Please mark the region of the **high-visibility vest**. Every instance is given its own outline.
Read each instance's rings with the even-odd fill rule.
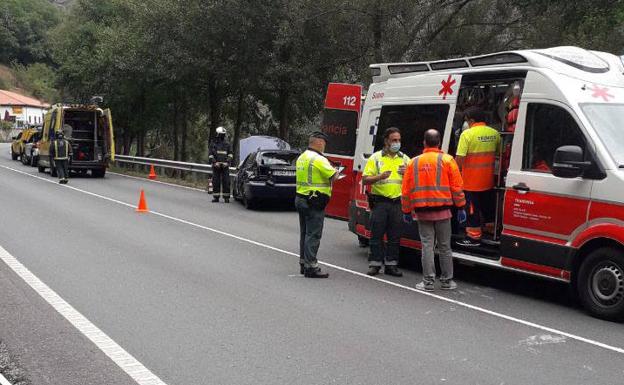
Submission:
[[[315,191],[326,195],[331,196],[331,177],[337,172],[326,157],[320,153],[313,150],[308,149],[299,156],[296,163],[296,193],[304,195],[309,195]]]
[[[54,156],[54,160],[68,160],[69,158],[69,142],[65,140],[54,140],[54,145],[55,151]],[[61,142],[61,150],[65,153],[63,154],[59,154],[59,142]]]
[[[371,192],[372,194],[392,199],[399,198],[402,192],[401,188],[403,176],[398,173],[399,166],[406,166],[411,159],[399,151],[394,157],[386,155],[383,151],[378,151],[371,155],[366,164],[363,172],[363,176],[375,176],[387,171],[391,172],[389,178],[376,182],[372,185]]]
[[[500,133],[496,130],[485,125],[485,123],[475,123],[470,128],[462,133],[459,142],[456,155],[464,157],[462,169],[462,175],[464,183],[464,189],[467,191],[484,191],[492,189],[495,185],[494,181],[495,177],[495,164],[501,141]]]
[[[466,203],[461,176],[457,165],[453,157],[435,148],[426,148],[422,155],[416,157],[409,162],[403,177],[401,202],[403,212],[407,213],[427,209],[439,209],[447,207],[463,207]]]

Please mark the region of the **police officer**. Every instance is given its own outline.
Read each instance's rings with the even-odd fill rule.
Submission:
[[[68,166],[70,155],[70,149],[71,147],[69,141],[65,139],[63,131],[59,131],[55,133],[55,140],[51,143],[50,150],[51,156],[54,161],[54,165],[59,179],[59,184],[66,184],[68,181]]]
[[[493,190],[495,183],[495,162],[501,146],[501,137],[499,132],[486,124],[486,115],[481,108],[475,106],[467,108],[464,112],[465,125],[470,127],[461,134],[456,153],[456,160],[462,174],[468,209],[468,220],[465,239],[456,243],[462,246],[469,247],[475,247],[481,245],[482,229],[482,218],[488,223],[494,220],[493,206],[496,199]]]
[[[296,191],[295,206],[299,214],[300,230],[300,273],[309,278],[327,278],[330,274],[321,272],[316,257],[322,234],[326,206],[331,196],[331,184],[338,174],[336,169],[332,166],[327,158],[323,155],[328,137],[324,133],[317,131],[310,136],[308,149],[299,156],[296,163]]]
[[[371,239],[370,240],[369,269],[367,274],[373,276],[378,274],[382,266],[385,265],[384,274],[400,277],[402,274],[397,267],[399,259],[400,240],[402,224],[401,197],[401,189],[404,170],[406,165],[410,160],[408,156],[400,152],[401,144],[401,135],[398,128],[390,127],[384,133],[384,146],[382,150],[372,154],[365,165],[362,181],[364,185],[372,185],[371,191],[369,195]],[[383,241],[384,233],[387,237],[387,245],[384,251]]]
[[[231,146],[226,139],[226,131],[224,127],[218,127],[216,130],[216,139],[211,143],[209,151],[209,161],[212,165],[213,174],[212,178],[213,192],[213,198],[212,202],[219,202],[220,197],[223,196],[225,203],[229,203],[230,197],[230,188],[229,165],[233,159],[233,155]]]

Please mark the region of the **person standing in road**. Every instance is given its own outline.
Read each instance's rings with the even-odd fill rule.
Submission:
[[[372,185],[371,191],[368,198],[371,211],[370,218],[370,224],[371,232],[368,275],[374,276],[379,274],[381,267],[385,265],[384,274],[399,277],[403,275],[398,269],[402,223],[401,200],[401,187],[405,167],[410,159],[400,151],[401,145],[401,136],[399,128],[391,127],[384,132],[384,146],[382,150],[372,154],[365,165],[362,182],[365,185]],[[387,235],[387,244],[384,249],[384,235]]]
[[[466,201],[463,189],[463,182],[457,165],[453,157],[440,151],[441,138],[440,134],[435,128],[425,132],[423,154],[412,159],[407,165],[402,185],[402,195],[401,200],[405,223],[412,223],[413,219],[417,220],[421,243],[422,257],[423,281],[417,284],[416,288],[420,290],[434,291],[435,273],[434,249],[437,241],[441,270],[441,289],[453,291],[457,286],[453,279],[453,266],[451,244],[451,220],[452,214],[450,209],[454,206],[458,207],[458,220],[461,224],[466,221],[466,215],[465,209]]]
[[[338,173],[323,154],[328,137],[322,132],[317,131],[310,135],[308,149],[299,156],[296,163],[296,191],[295,206],[299,214],[300,230],[300,273],[309,278],[327,278],[329,274],[323,273],[318,265],[317,254],[322,234],[325,215],[325,208],[331,196],[333,180],[337,177]]]
[[[216,130],[216,139],[211,143],[209,151],[209,162],[211,163],[213,175],[212,174],[213,197],[212,202],[219,202],[220,197],[223,197],[225,203],[229,203],[230,197],[230,187],[229,166],[233,159],[233,155],[231,146],[226,139],[226,131],[224,127],[218,127]]]
[[[54,161],[54,166],[59,179],[59,184],[67,184],[69,174],[68,167],[69,163],[71,146],[68,140],[65,139],[63,131],[59,131],[55,133],[55,138],[50,147],[50,151],[51,157]]]
[[[495,185],[495,163],[501,144],[500,132],[486,125],[486,115],[481,108],[475,106],[469,108],[464,111],[465,124],[470,127],[461,134],[456,153],[457,162],[462,174],[466,194],[468,213],[468,221],[466,229],[466,238],[456,244],[466,247],[480,247],[482,235],[482,218],[485,222],[487,227],[493,229],[494,212],[493,207],[496,198],[492,192]]]

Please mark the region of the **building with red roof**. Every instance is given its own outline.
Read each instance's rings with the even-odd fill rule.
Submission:
[[[39,100],[6,90],[0,90],[0,119],[7,121],[15,122],[18,128],[24,127],[28,125],[41,125],[43,122],[43,116],[44,114],[50,106],[50,105]]]

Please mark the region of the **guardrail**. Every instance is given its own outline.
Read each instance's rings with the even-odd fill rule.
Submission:
[[[207,164],[184,162],[161,159],[153,158],[119,155],[115,155],[115,162],[139,165],[151,166],[183,171],[193,172],[212,175],[212,166]],[[229,167],[231,176],[236,176],[237,168],[233,167]]]

